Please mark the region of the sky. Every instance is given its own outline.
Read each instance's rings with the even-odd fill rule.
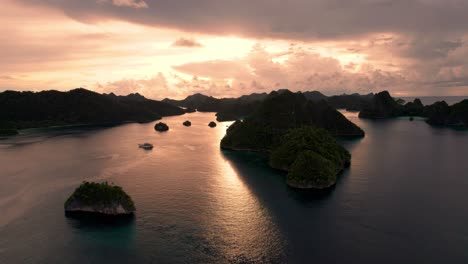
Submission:
[[[0,11],[0,90],[67,90],[82,87],[99,92],[123,95],[137,92],[151,99],[173,98],[180,99],[194,93],[201,93],[218,97],[234,97],[245,94],[266,92],[285,88],[295,91],[317,90],[328,95],[357,92],[362,94],[387,90],[397,96],[423,96],[468,95],[468,0],[235,0],[2,0]]]

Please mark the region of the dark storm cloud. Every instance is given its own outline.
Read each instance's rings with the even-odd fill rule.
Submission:
[[[279,38],[308,40],[313,39],[324,39],[347,38],[378,32],[409,33],[455,33],[466,32],[468,25],[468,1],[458,0],[301,0],[240,0],[236,1],[202,0],[173,0],[169,1],[151,0],[140,1],[132,0],[85,0],[75,1],[53,0],[19,0],[25,3],[42,5],[60,9],[74,19],[91,22],[96,20],[113,19],[119,19],[142,24],[180,29],[185,31],[218,34],[233,33],[251,37],[265,38]]]

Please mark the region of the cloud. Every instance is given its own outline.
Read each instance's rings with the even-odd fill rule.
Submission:
[[[287,88],[294,91],[317,90],[330,94],[334,94],[346,92],[360,92],[364,93],[392,88],[396,85],[401,86],[405,78],[400,74],[375,70],[371,67],[363,68],[358,72],[350,72],[336,59],[329,57],[324,57],[316,53],[297,48],[289,51],[286,60],[282,62],[275,62],[276,54],[268,52],[260,45],[255,45],[250,53],[244,58],[228,61],[210,61],[191,63],[175,66],[173,68],[185,74],[207,78],[215,81],[218,88],[224,90],[228,87],[239,95],[245,93],[262,92],[274,89]],[[212,90],[213,83],[204,83],[205,88]],[[201,85],[197,78],[197,85]]]
[[[198,91],[225,96],[287,87],[294,90],[321,90],[329,94],[358,91],[363,93],[385,89],[395,92],[418,94],[468,94],[468,18],[465,14],[468,9],[468,1],[458,0],[293,0],[287,2],[276,0],[225,1],[201,0],[160,1],[156,0],[87,0],[73,1],[51,0],[5,0],[0,11],[0,22],[9,27],[0,27],[0,72],[6,76],[14,76],[18,80],[9,80],[8,84],[19,89],[64,89],[98,83],[104,87],[123,90],[125,85],[155,96],[170,94],[177,96]],[[266,44],[268,48],[256,47],[246,56],[242,57],[246,51],[229,52],[239,47],[238,43],[216,42],[218,37],[232,35],[249,43],[256,41]],[[167,82],[166,86],[158,83],[158,89],[150,87],[150,78],[142,77],[160,71]],[[177,49],[170,46],[197,46],[198,40],[207,46],[202,49]],[[198,39],[181,38],[172,43],[181,34],[193,35]],[[289,42],[297,43],[287,48]],[[174,70],[178,72],[176,76],[171,75]]]
[[[190,48],[203,47],[203,45],[192,38],[183,38],[183,37],[174,41],[171,46],[176,47],[188,47]]]
[[[194,62],[183,64],[184,65],[173,66],[173,69],[186,74],[193,75],[215,79],[226,79],[231,78],[242,79],[250,77],[250,71],[246,64],[241,63],[240,61],[218,60],[211,60],[213,61]]]
[[[166,95],[178,95],[169,89],[167,78],[161,73],[159,73],[154,76],[150,78],[146,79],[123,79],[118,81],[103,83],[104,84],[98,83],[93,88],[93,90],[103,93],[114,93],[118,95],[126,95],[132,93],[139,93],[149,98],[160,98]]]
[[[468,2],[460,0],[317,0],[291,0],[286,3],[280,0],[221,1],[205,0],[185,0],[171,1],[149,0],[144,1],[128,0],[113,0],[114,5],[100,5],[94,0],[66,1],[36,0],[21,0],[22,2],[60,9],[72,18],[82,21],[96,21],[110,19],[118,19],[151,26],[175,28],[188,32],[194,32],[214,34],[233,34],[258,38],[275,38],[309,40],[338,39],[360,37],[375,33],[388,32],[409,34],[450,33],[457,34],[466,32]],[[144,7],[146,8],[132,8],[123,10],[115,8],[115,4],[122,6]]]
[[[7,75],[0,75],[0,80],[13,80],[16,79],[12,77]]]
[[[160,99],[167,97],[181,98],[194,93],[201,93],[221,97],[236,97],[240,95],[286,88],[295,91],[306,91],[317,90],[329,95],[357,92],[363,94],[388,90],[395,94],[417,94],[415,95],[458,93],[468,88],[468,72],[465,63],[448,66],[432,65],[428,71],[420,66],[410,65],[406,68],[396,71],[386,71],[369,64],[354,65],[342,64],[337,59],[321,55],[315,52],[304,49],[300,46],[291,46],[287,52],[268,52],[262,45],[256,44],[247,56],[230,60],[211,60],[186,63],[172,67],[181,74],[172,75],[168,78],[160,73],[154,78],[137,80],[126,80],[100,85],[102,91],[112,92],[119,91],[123,94],[137,91],[151,98]],[[468,54],[468,47],[464,52],[450,55],[457,57]],[[281,62],[276,61],[278,57],[284,58]]]
[[[141,0],[96,0],[96,3],[102,5],[108,3],[110,3],[115,6],[122,7],[129,7],[138,9],[141,8],[148,8],[148,4],[145,1]]]

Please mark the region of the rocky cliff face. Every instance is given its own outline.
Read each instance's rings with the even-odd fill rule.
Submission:
[[[77,201],[72,203],[65,208],[65,211],[69,213],[77,212],[88,213],[94,213],[106,215],[119,215],[132,214],[135,212],[134,211],[126,209],[125,209],[123,205],[117,202],[118,203],[105,204],[99,203],[92,205],[87,205],[83,203]]]

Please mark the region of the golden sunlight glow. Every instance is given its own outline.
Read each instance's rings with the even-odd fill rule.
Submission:
[[[182,98],[198,91],[215,96],[235,96],[255,92],[264,92],[281,88],[295,90],[314,89],[329,94],[340,92],[374,92],[387,89],[398,95],[432,93],[462,95],[466,89],[464,81],[467,66],[450,63],[422,63],[424,55],[433,60],[445,56],[447,61],[457,61],[465,56],[467,52],[458,46],[467,43],[468,35],[454,41],[420,40],[414,39],[397,32],[374,32],[347,38],[288,39],[251,35],[234,35],[236,31],[216,34],[209,30],[192,30],[182,27],[165,27],[155,23],[133,22],[118,16],[78,15],[44,5],[31,5],[22,1],[4,0],[0,12],[4,27],[0,27],[0,53],[2,60],[0,64],[0,90],[44,90],[49,89],[66,90],[82,87],[101,92],[114,92],[118,94],[137,92],[155,100],[167,97]],[[445,85],[443,90],[436,89],[441,85]],[[415,83],[420,84],[421,88],[415,88]]]

